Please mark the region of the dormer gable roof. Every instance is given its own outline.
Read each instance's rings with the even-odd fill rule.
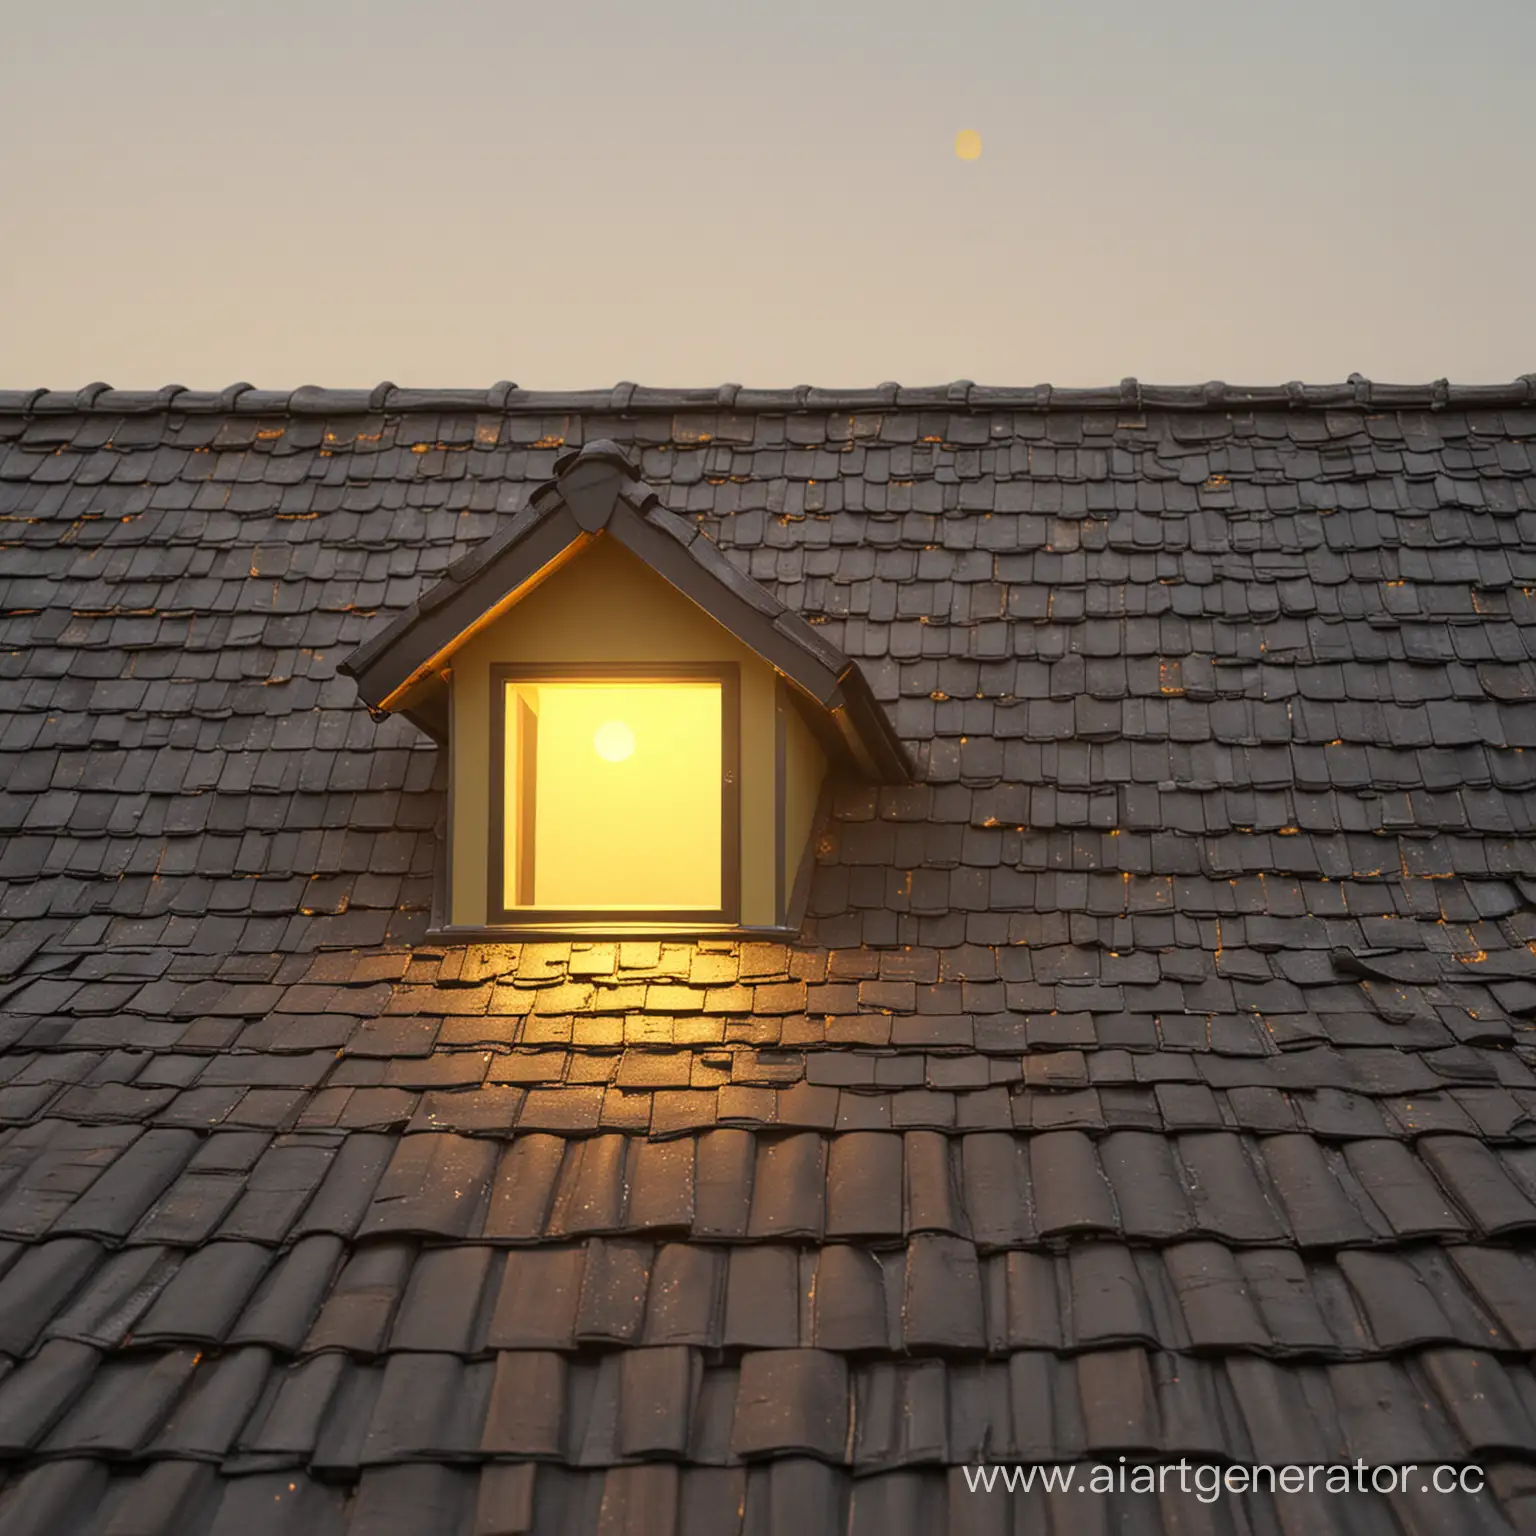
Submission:
[[[554,478],[532,492],[528,505],[499,532],[451,566],[442,579],[342,662],[338,670],[354,679],[360,697],[374,714],[400,712],[437,739],[447,736],[442,675],[454,653],[471,635],[507,612],[539,584],[598,538],[611,537],[780,673],[834,754],[865,779],[905,783],[913,774],[903,745],[856,662],[818,634],[815,628],[762,585],[735,567],[699,528],[666,509],[615,442],[596,439],[556,460]]]

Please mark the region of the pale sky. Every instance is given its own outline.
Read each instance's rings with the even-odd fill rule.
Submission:
[[[81,0],[46,5],[0,0],[0,387],[322,385],[593,387],[626,379],[654,385],[928,384],[966,377],[985,384],[1337,380],[1354,371],[1389,381],[1503,382],[1536,368],[1536,218],[1529,105],[1536,74],[1536,0],[971,0],[653,0],[430,0]],[[956,133],[981,133],[981,159],[957,158]]]

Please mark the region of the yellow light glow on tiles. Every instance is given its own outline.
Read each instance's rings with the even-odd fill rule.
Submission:
[[[619,720],[608,720],[599,726],[593,737],[593,746],[598,756],[609,762],[618,763],[628,759],[634,752],[636,743],[634,733],[630,726]]]
[[[982,152],[982,140],[980,134],[974,130],[967,129],[959,132],[955,139],[955,152],[958,158],[968,161],[980,159]]]

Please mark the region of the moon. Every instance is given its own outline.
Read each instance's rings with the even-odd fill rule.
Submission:
[[[966,129],[957,133],[954,145],[956,155],[960,160],[971,161],[979,160],[982,153],[982,138],[976,130]]]

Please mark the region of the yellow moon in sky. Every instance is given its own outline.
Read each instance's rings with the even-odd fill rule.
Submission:
[[[982,142],[980,134],[973,130],[967,129],[957,133],[955,140],[955,152],[958,158],[968,161],[973,161],[980,158],[982,151]]]

